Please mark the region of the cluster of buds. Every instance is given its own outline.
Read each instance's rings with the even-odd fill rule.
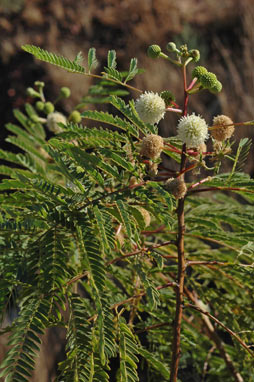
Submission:
[[[187,45],[180,45],[179,50],[174,42],[169,42],[166,47],[167,51],[171,53],[175,53],[177,57],[178,64],[181,65],[181,61],[182,59],[185,63],[187,60],[190,61],[198,62],[200,58],[200,54],[199,50],[195,49],[188,50]],[[153,59],[161,57],[162,58],[167,59],[173,62],[173,60],[164,53],[162,51],[160,46],[155,44],[149,46],[147,52],[148,56]]]
[[[221,91],[222,89],[222,85],[220,81],[219,82],[215,74],[211,72],[208,72],[206,68],[202,66],[196,66],[192,72],[192,77],[194,81],[196,79],[195,87],[192,88],[192,92],[195,91],[205,89],[209,90],[212,93],[217,93]]]

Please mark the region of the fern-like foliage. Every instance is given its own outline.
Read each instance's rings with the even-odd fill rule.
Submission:
[[[71,61],[65,57],[54,54],[33,45],[27,45],[22,45],[22,49],[27,52],[30,53],[40,60],[60,67],[67,70],[68,71],[74,73],[84,74],[85,70],[86,69],[79,64],[74,61]]]
[[[5,378],[6,381],[13,381],[17,382],[20,381],[27,382],[31,376],[31,373],[34,368],[34,359],[40,349],[39,346],[41,342],[39,335],[44,333],[44,330],[47,323],[47,318],[49,310],[49,306],[48,301],[37,297],[29,300],[22,308],[19,316],[13,329],[8,343],[11,347],[11,348],[2,364],[2,368],[4,368],[1,372],[0,376]]]

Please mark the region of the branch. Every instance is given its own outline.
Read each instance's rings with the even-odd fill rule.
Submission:
[[[124,305],[131,302],[135,299],[142,297],[147,294],[146,293],[145,291],[126,299],[121,301],[110,306],[110,309],[115,309],[122,305]],[[168,287],[178,288],[179,287],[177,283],[175,282],[169,282],[165,284],[157,287],[155,288],[158,290],[164,289]],[[96,319],[98,315],[96,314],[88,319],[89,322],[95,320],[97,320]]]
[[[178,252],[178,274],[177,279],[179,287],[176,291],[176,308],[174,322],[173,335],[172,350],[171,367],[170,382],[177,382],[178,369],[179,365],[180,357],[180,341],[182,320],[183,308],[183,295],[184,289],[185,267],[184,244],[185,223],[184,216],[184,198],[180,198],[178,202],[177,212],[178,220],[178,238],[177,242]],[[187,112],[188,98],[189,96],[187,92],[186,68],[183,64],[184,95],[184,102],[183,115],[186,116]],[[181,176],[184,180],[184,171],[186,167],[186,163],[187,159],[186,153],[187,149],[186,144],[183,144],[181,158],[180,170]]]
[[[254,358],[254,352],[252,352],[252,351],[245,342],[241,340],[241,338],[234,332],[226,326],[220,321],[215,317],[208,312],[192,304],[185,304],[184,307],[193,309],[209,317],[225,330],[233,337],[237,340],[244,349],[246,349],[249,354]]]
[[[188,191],[188,194],[193,193],[201,192],[212,191],[237,191],[249,193],[254,193],[254,191],[245,188],[235,187],[221,187],[217,186],[219,187],[209,187],[200,189],[192,190]]]

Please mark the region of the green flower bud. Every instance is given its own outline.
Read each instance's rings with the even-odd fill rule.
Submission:
[[[43,111],[47,114],[52,113],[54,110],[54,105],[50,102],[46,102],[44,105]]]
[[[180,49],[180,52],[182,57],[186,57],[186,59],[189,55],[187,44],[183,44],[185,45],[181,45],[179,49]]]
[[[208,72],[200,76],[199,80],[203,87],[203,88],[207,89],[211,89],[212,88],[216,85],[218,81],[216,75],[214,73]]]
[[[40,111],[42,111],[44,108],[44,103],[41,101],[37,101],[35,105],[37,110]]]
[[[195,49],[191,50],[190,49],[189,53],[191,57],[192,57],[194,62],[198,62],[200,59],[200,54],[199,50]]]
[[[152,45],[148,47],[147,52],[148,57],[153,58],[158,58],[160,56],[161,50],[160,46],[156,45]]]
[[[222,89],[222,84],[221,82],[217,80],[215,84],[209,89],[211,93],[215,93],[213,94],[220,92]]]
[[[172,92],[165,90],[167,91],[163,91],[159,94],[160,96],[164,101],[166,105],[167,106],[171,104],[171,101],[175,101],[175,98]]]
[[[40,81],[36,81],[35,80],[34,85],[42,88],[45,86],[45,83]]]
[[[173,42],[169,42],[166,47],[167,51],[171,52],[175,52],[177,49],[176,44]]]
[[[69,88],[67,87],[63,87],[60,89],[60,93],[63,98],[67,98],[70,97],[71,92]]]
[[[192,78],[195,78],[200,79],[200,77],[207,73],[207,69],[205,67],[201,66],[196,66],[192,72]]]
[[[34,98],[39,97],[40,97],[40,94],[31,87],[28,87],[27,90],[27,95]]]
[[[72,112],[69,117],[69,121],[76,123],[79,123],[80,122],[82,118],[81,119],[81,115],[79,111],[76,110]]]

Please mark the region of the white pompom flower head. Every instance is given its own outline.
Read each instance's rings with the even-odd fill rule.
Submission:
[[[154,124],[159,122],[164,117],[166,106],[165,102],[162,97],[159,96],[158,93],[150,92],[144,92],[136,101],[135,106],[136,110],[139,115],[140,118],[146,123]]]
[[[49,113],[47,117],[47,124],[48,130],[56,134],[57,134],[63,131],[63,130],[58,124],[58,123],[62,123],[65,125],[67,121],[66,117],[62,114],[58,112],[51,112],[53,113]]]
[[[178,123],[177,130],[178,134],[178,138],[189,147],[195,148],[203,144],[208,137],[209,137],[208,132],[208,126],[205,120],[201,116],[193,114],[181,117]]]

